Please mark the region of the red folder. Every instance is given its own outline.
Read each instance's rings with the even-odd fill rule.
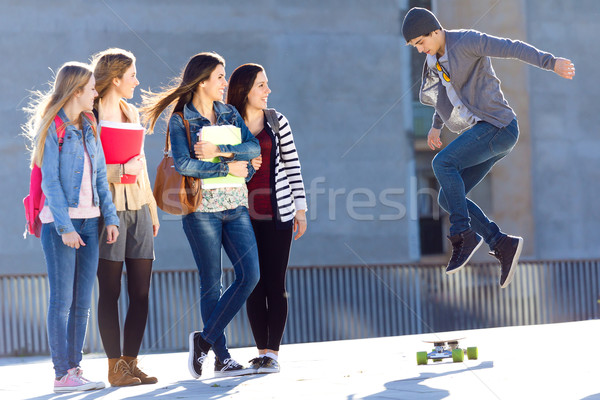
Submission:
[[[144,129],[140,124],[128,123],[120,123],[108,121],[100,121],[101,128],[100,135],[105,156],[106,164],[125,164],[132,158],[141,154],[143,146],[144,136]],[[120,183],[127,184],[136,183],[136,175],[131,175],[123,174]]]

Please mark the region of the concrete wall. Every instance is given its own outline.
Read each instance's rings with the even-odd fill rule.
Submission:
[[[596,38],[600,33],[600,2],[589,0],[571,2],[535,0],[526,2],[526,11],[529,23],[527,29],[529,38],[554,54],[573,60],[576,68],[576,78],[572,81],[558,79],[551,74],[535,71],[531,71],[528,89],[531,94],[531,123],[533,140],[532,161],[534,213],[537,236],[537,258],[600,257],[600,241],[598,231],[600,224],[600,208],[598,204],[600,197],[600,116],[598,104],[600,81],[597,77],[598,70],[596,61],[600,52],[600,44]]]
[[[572,60],[576,67],[576,78],[572,81],[565,80],[552,73],[512,60],[493,60],[493,65],[501,81],[504,94],[518,116],[520,131],[519,142],[510,155],[495,167],[489,177],[492,189],[492,207],[486,210],[504,231],[525,236],[524,257],[531,259],[600,257],[600,247],[596,231],[600,223],[600,212],[596,202],[600,195],[600,157],[599,113],[596,100],[600,87],[600,81],[595,78],[595,64],[588,61],[600,51],[596,38],[600,32],[600,2],[591,0],[574,2],[535,0],[513,0],[500,2],[492,0],[439,1],[434,1],[434,8],[446,28],[472,28],[492,34],[526,41],[543,50]],[[485,252],[480,250],[477,259],[485,259]]]
[[[226,57],[228,73],[243,62],[257,62],[266,66],[272,90],[270,105],[285,113],[291,122],[301,156],[310,209],[308,234],[293,245],[291,265],[323,265],[401,262],[419,259],[414,193],[414,161],[412,145],[405,135],[411,128],[408,51],[400,35],[400,23],[408,1],[400,0],[277,1],[273,0],[215,2],[201,1],[116,1],[88,2],[64,1],[1,2],[0,48],[3,58],[0,68],[0,118],[4,128],[0,145],[0,177],[5,187],[0,198],[0,273],[45,271],[39,239],[21,239],[24,223],[21,201],[27,191],[28,179],[25,139],[19,136],[28,89],[45,89],[52,72],[67,60],[85,61],[92,53],[114,45],[136,53],[141,88],[156,90],[180,72],[190,56],[200,51],[214,50]],[[600,49],[596,38],[599,32],[600,2],[589,0],[574,2],[539,0],[434,1],[434,8],[447,28],[471,27],[488,33],[525,40],[542,49],[574,60],[578,72],[575,81],[562,80],[552,73],[510,60],[494,60],[506,97],[519,116],[521,137],[516,149],[492,171],[490,213],[504,230],[526,236],[525,258],[575,258],[600,256],[596,228],[600,223],[600,212],[596,202],[600,198],[599,121],[595,99],[600,89],[595,63],[589,61]],[[162,214],[162,228],[156,243],[157,269],[191,268],[194,264],[178,219]],[[156,135],[149,137],[146,148],[152,178],[161,153],[163,124]],[[139,103],[139,91],[133,101]]]
[[[417,258],[416,221],[408,215],[413,207],[409,187],[413,173],[412,148],[406,136],[406,105],[402,95],[408,88],[403,68],[405,47],[399,33],[402,2],[390,0],[375,2],[364,0],[305,1],[301,2],[268,0],[215,2],[201,1],[116,1],[88,2],[64,1],[3,2],[0,18],[1,81],[0,116],[4,127],[0,144],[1,168],[4,195],[0,197],[0,272],[40,272],[45,270],[39,240],[32,237],[22,240],[24,220],[21,202],[28,188],[28,165],[24,139],[18,135],[25,116],[21,109],[27,102],[27,89],[46,89],[45,83],[52,78],[48,68],[56,70],[67,60],[85,61],[94,52],[113,46],[129,49],[136,54],[140,88],[156,90],[180,72],[190,56],[200,51],[214,50],[226,58],[228,73],[244,62],[258,62],[266,67],[273,92],[269,103],[284,113],[291,122],[301,158],[310,205],[308,233],[293,246],[291,265],[315,265],[401,262]],[[179,220],[162,214],[162,227],[156,242],[156,269],[193,268],[193,261]],[[146,150],[152,181],[161,155],[164,135],[158,134],[148,138]],[[140,103],[139,90],[133,102]]]

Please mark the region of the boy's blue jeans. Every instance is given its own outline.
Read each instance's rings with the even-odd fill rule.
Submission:
[[[471,228],[480,235],[492,249],[503,235],[498,226],[485,215],[478,205],[465,196],[486,176],[493,166],[497,162],[507,155],[516,144],[519,133],[517,120],[515,118],[510,124],[502,128],[498,128],[487,122],[481,121],[468,130],[462,133],[439,153],[433,160],[432,164],[435,175],[441,187],[438,198],[439,205],[450,214],[450,236],[456,235]]]
[[[194,212],[182,218],[183,227],[189,242],[199,272],[201,289],[201,301],[200,305],[204,328],[201,334],[204,339],[213,346],[213,350],[220,362],[230,357],[226,344],[225,329],[244,304],[258,282],[259,278],[259,271],[258,252],[254,233],[247,208],[242,206],[233,209],[217,212]],[[221,294],[222,287],[221,282],[222,273],[221,264],[221,245],[224,248],[233,266],[235,274],[234,281],[225,292]]]

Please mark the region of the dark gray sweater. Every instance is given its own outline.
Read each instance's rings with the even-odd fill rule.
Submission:
[[[448,57],[448,70],[452,84],[463,104],[480,119],[500,128],[508,125],[516,116],[504,97],[500,87],[500,81],[495,74],[490,57],[517,59],[546,70],[554,70],[556,59],[552,54],[544,52],[522,41],[496,37],[473,30],[446,30],[445,34]],[[428,68],[425,62],[420,93],[420,100],[423,104],[435,107],[432,127],[441,129],[444,124],[453,132],[461,132],[471,127],[454,108],[447,95],[445,88],[440,81],[437,71]]]

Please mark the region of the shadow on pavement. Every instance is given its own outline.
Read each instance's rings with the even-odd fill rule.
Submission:
[[[483,369],[487,369],[495,367],[493,361],[486,361],[476,366],[458,370],[440,373],[430,372],[421,372],[418,377],[387,382],[385,385],[386,390],[381,392],[364,397],[361,399],[372,399],[393,398],[412,399],[425,398],[428,400],[444,399],[450,395],[449,390],[428,387],[423,383],[428,379],[465,373]]]
[[[66,400],[75,398],[78,400],[89,400],[100,399],[113,392],[119,391],[119,399],[136,400],[158,398],[164,399],[173,398],[180,394],[185,393],[187,397],[192,394],[199,398],[219,399],[228,397],[232,395],[231,391],[239,385],[252,379],[260,378],[265,375],[245,375],[243,376],[217,379],[211,378],[203,380],[185,380],[173,383],[167,386],[158,386],[153,390],[147,392],[128,395],[128,387],[108,387],[104,389],[88,391],[59,394],[54,393],[35,397],[31,397],[23,400]]]

